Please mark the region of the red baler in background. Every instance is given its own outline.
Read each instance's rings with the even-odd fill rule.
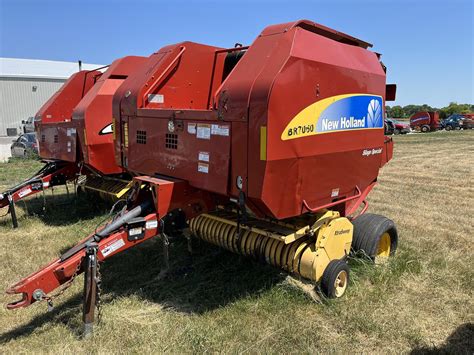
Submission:
[[[80,189],[91,190],[105,196],[120,198],[126,194],[131,178],[124,170],[115,163],[114,156],[112,120],[112,99],[115,92],[124,80],[145,61],[145,57],[128,56],[115,61],[109,66],[91,71],[82,71],[75,74],[44,104],[35,117],[35,125],[39,148],[39,155],[46,165],[30,179],[0,194],[0,208],[9,206],[14,226],[17,225],[14,203],[21,199],[55,186],[78,180]]]
[[[410,128],[416,131],[420,131],[426,133],[426,132],[435,131],[439,129],[440,125],[439,116],[439,112],[432,112],[422,111],[414,114],[410,117]]]
[[[363,253],[374,260],[382,260],[395,252],[398,236],[394,223],[385,217],[367,213],[367,196],[376,183],[379,169],[392,158],[393,141],[384,135],[383,119],[387,87],[385,68],[377,54],[368,50],[371,44],[313,22],[303,20],[266,27],[249,47],[222,48],[190,42],[184,42],[164,47],[149,57],[147,62],[125,80],[115,93],[113,103],[116,160],[118,164],[135,176],[127,210],[116,215],[110,223],[99,229],[53,262],[10,288],[7,293],[23,295],[20,301],[8,304],[9,309],[24,307],[38,300],[51,301],[50,292],[73,279],[80,272],[85,272],[84,319],[86,335],[91,332],[97,293],[97,263],[155,236],[161,236],[164,241],[177,230],[234,252],[253,257],[318,283],[326,297],[341,297],[347,288],[349,276],[347,257],[351,251]],[[394,86],[389,86],[392,99]]]

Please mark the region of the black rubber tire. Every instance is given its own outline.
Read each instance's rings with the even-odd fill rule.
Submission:
[[[401,133],[399,129],[394,129],[394,135],[399,135]]]
[[[445,128],[446,131],[448,131],[452,130],[452,127],[449,125],[448,124]]]
[[[349,267],[346,261],[342,259],[331,260],[330,262],[324,271],[321,280],[320,285],[321,293],[328,298],[338,298],[342,297],[347,289],[347,286],[350,280]],[[343,294],[338,297],[336,295],[336,290],[334,286],[337,277],[341,271],[345,271],[347,275],[347,284]]]
[[[395,225],[393,221],[383,216],[375,214],[365,213],[352,221],[354,228],[352,247],[354,253],[363,252],[373,260],[374,260],[377,253],[380,239],[384,233],[388,232],[390,236],[390,256],[393,256],[396,251],[398,244],[398,233]]]
[[[428,126],[422,126],[421,128],[421,132],[426,133],[430,131],[430,127]]]

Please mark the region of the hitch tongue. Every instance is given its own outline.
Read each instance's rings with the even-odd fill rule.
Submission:
[[[22,293],[22,298],[19,300],[12,302],[8,303],[6,306],[6,308],[10,310],[18,308],[25,307],[29,305],[28,298],[28,294],[26,293]],[[13,290],[10,289],[5,292],[8,294],[19,294]]]

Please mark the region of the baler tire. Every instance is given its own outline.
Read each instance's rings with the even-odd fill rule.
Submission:
[[[422,126],[421,128],[421,132],[426,133],[430,131],[430,127],[428,126]]]
[[[329,262],[329,263],[324,271],[321,279],[320,286],[321,291],[325,297],[330,298],[339,298],[343,296],[347,288],[349,281],[349,267],[346,261],[342,259],[337,259]]]
[[[356,218],[353,222],[354,230],[352,244],[352,251],[357,254],[357,253],[362,252],[372,260],[375,262],[378,255],[379,256],[384,257],[393,256],[396,251],[398,244],[398,233],[395,225],[393,221],[383,216],[375,214],[366,213]],[[380,250],[380,243],[382,238],[387,238],[387,235],[390,239],[389,248],[387,256],[387,250]],[[384,244],[387,244],[386,239]]]

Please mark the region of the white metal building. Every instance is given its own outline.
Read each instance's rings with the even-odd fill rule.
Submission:
[[[8,58],[7,58],[0,58],[0,136],[15,135],[22,132],[22,121],[34,116],[39,109],[62,85],[73,73],[79,71],[79,63],[70,62]],[[82,64],[82,70],[90,70],[103,66],[98,64]]]

